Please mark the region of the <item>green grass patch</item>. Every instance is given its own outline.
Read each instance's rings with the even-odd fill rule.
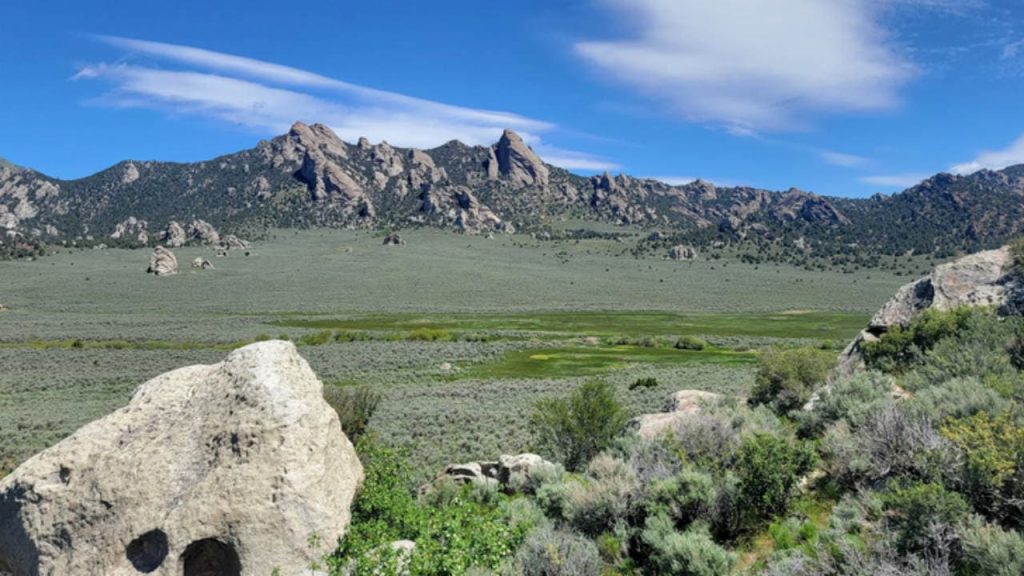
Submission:
[[[756,353],[716,349],[707,349],[699,351],[670,348],[653,348],[634,346],[603,346],[599,347],[565,347],[516,350],[508,352],[498,361],[473,366],[460,373],[457,377],[482,379],[501,378],[552,378],[594,376],[612,371],[643,366],[661,366],[695,364],[742,365],[756,363]]]
[[[274,326],[319,329],[396,331],[481,332],[528,332],[558,338],[583,335],[600,336],[743,336],[781,338],[811,338],[846,341],[856,336],[868,320],[868,315],[842,312],[814,311],[790,311],[774,313],[700,313],[686,314],[659,312],[581,312],[568,312],[449,314],[412,314],[408,313],[363,315],[347,318],[316,318],[300,317],[277,320],[269,323]]]

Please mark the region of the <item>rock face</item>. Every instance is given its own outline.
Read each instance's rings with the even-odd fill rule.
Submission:
[[[124,575],[146,573],[159,575],[222,574],[300,574],[332,547],[350,523],[349,506],[364,473],[353,448],[341,430],[336,413],[322,399],[322,385],[291,343],[271,340],[235,350],[219,365],[187,367],[167,373],[142,385],[127,406],[84,427],[64,441],[28,460],[0,483],[0,570],[18,575],[65,574]]]
[[[675,424],[690,418],[701,411],[704,404],[716,402],[722,397],[718,394],[700,390],[682,390],[672,395],[666,400],[665,411],[660,413],[646,414],[631,419],[627,425],[628,429],[635,430],[643,440],[654,440],[662,436],[673,428]]]
[[[187,240],[185,229],[176,221],[170,221],[165,229],[161,234],[161,241],[166,246],[170,248],[174,248],[183,246]]]
[[[177,260],[172,251],[162,246],[157,246],[150,258],[149,266],[146,272],[161,276],[176,275],[179,270]]]
[[[914,316],[927,309],[946,311],[965,306],[993,306],[999,308],[1016,306],[1021,292],[1019,282],[1011,270],[1011,259],[1008,248],[1004,248],[976,253],[936,267],[930,275],[905,285],[873,316],[867,327],[842,353],[836,375],[848,375],[862,368],[861,343],[876,340],[895,326],[907,327]]]
[[[497,163],[497,172],[511,181],[514,186],[547,186],[549,182],[549,171],[547,167],[519,135],[510,130],[505,130],[494,150],[494,157]],[[489,161],[487,174],[491,175],[495,173]]]
[[[187,228],[187,239],[197,241],[203,244],[216,244],[220,242],[220,236],[218,232],[212,225],[205,221],[197,219],[192,221]]]
[[[697,256],[697,251],[692,246],[682,245],[676,245],[670,251],[670,258],[677,261],[686,260],[694,260]]]

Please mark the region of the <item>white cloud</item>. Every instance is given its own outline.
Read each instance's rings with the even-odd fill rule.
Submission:
[[[679,186],[688,184],[698,180],[698,178],[687,176],[652,176],[647,178],[662,182],[674,186]]]
[[[827,150],[822,150],[820,153],[822,160],[831,165],[842,167],[855,167],[862,166],[870,162],[868,158],[851,154]]]
[[[506,127],[516,130],[546,161],[570,169],[601,169],[619,167],[613,163],[586,153],[558,148],[544,143],[541,136],[558,130],[554,124],[512,113],[456,106],[353,84],[297,68],[186,46],[117,37],[99,36],[100,41],[116,47],[183,65],[187,70],[168,70],[154,66],[121,64],[117,65],[99,64],[82,67],[73,78],[80,80],[105,80],[113,85],[112,90],[92,101],[99,104],[117,107],[142,107],[180,113],[201,115],[271,133],[284,133],[295,120],[324,123],[349,142],[363,135],[374,141],[385,140],[395,145],[428,148],[455,139],[471,145],[488,145],[494,143]]]
[[[903,189],[909,188],[919,183],[931,175],[918,173],[902,173],[904,174],[867,176],[858,179],[861,183],[888,188]]]
[[[1024,53],[1024,39],[1004,45],[1000,59],[1007,60],[1012,59],[1018,56],[1019,54]]]
[[[983,169],[998,170],[1017,164],[1024,164],[1024,134],[1007,147],[1000,150],[983,151],[974,159],[968,162],[957,164],[951,167],[950,171],[955,174],[970,174]]]
[[[811,114],[888,109],[899,104],[899,89],[917,70],[891,47],[877,18],[883,7],[874,0],[686,0],[605,0],[601,1],[636,31],[630,39],[577,42],[575,49],[580,56],[611,75],[616,80],[667,103],[671,111],[693,121],[719,123],[739,133],[800,129]]]

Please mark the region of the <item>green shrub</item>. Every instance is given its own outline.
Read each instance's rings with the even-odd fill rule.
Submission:
[[[646,559],[649,566],[648,573],[687,576],[719,576],[729,573],[736,560],[736,555],[724,549],[714,542],[705,526],[696,525],[683,532],[677,532],[671,519],[664,515],[648,517],[640,538],[649,551]]]
[[[735,467],[735,471],[740,483],[740,494],[741,504],[750,518],[755,521],[768,518],[786,511],[793,490],[802,476],[810,470],[814,459],[813,451],[805,444],[795,445],[786,439],[763,433],[758,433],[746,439],[740,446]]]
[[[324,345],[332,341],[334,335],[332,331],[328,330],[324,330],[318,332],[307,334],[303,336],[299,339],[299,344],[310,346]]]
[[[599,455],[588,465],[586,477],[570,479],[565,486],[563,515],[568,522],[579,531],[592,536],[596,536],[625,521],[631,515],[640,490],[640,484],[632,470],[625,462],[607,455]]]
[[[769,405],[777,414],[784,414],[802,407],[810,398],[815,388],[824,381],[835,362],[835,355],[813,348],[798,348],[782,350],[770,349],[761,354],[753,388],[750,395],[750,403]]]
[[[652,516],[660,514],[671,518],[679,528],[684,528],[699,518],[707,518],[714,505],[716,496],[713,479],[710,475],[690,469],[685,469],[673,477],[653,482],[648,486],[645,507],[648,515]]]
[[[653,377],[641,377],[635,381],[629,386],[629,390],[635,390],[638,388],[650,389],[651,388],[657,387],[658,383],[657,379]]]
[[[941,340],[953,337],[967,329],[971,315],[986,313],[975,309],[964,307],[946,312],[930,308],[912,319],[910,324],[906,329],[896,326],[881,336],[880,340],[862,343],[862,354],[867,366],[889,372],[902,372],[920,362],[921,358]]]
[[[894,531],[897,550],[903,554],[940,554],[945,553],[958,545],[960,531],[970,514],[970,506],[960,495],[947,490],[939,484],[929,483],[891,490],[882,495],[888,525]]]
[[[958,576],[1018,576],[1024,573],[1024,538],[1019,532],[1004,530],[997,526],[977,522],[963,531],[961,540],[962,556],[957,571]]]
[[[366,431],[370,420],[382,400],[382,394],[367,386],[353,386],[325,385],[323,393],[326,401],[337,412],[342,429],[352,442],[356,442]]]
[[[410,331],[407,336],[407,340],[418,341],[447,341],[452,339],[451,335],[447,330],[434,328],[421,327]]]
[[[628,418],[627,414],[616,398],[612,386],[602,381],[586,381],[566,397],[544,399],[536,403],[530,421],[537,450],[561,463],[569,470],[578,471],[592,458],[609,446],[614,438],[623,428]]]
[[[1020,527],[1024,505],[1024,428],[1017,425],[1005,414],[994,418],[982,412],[971,417],[951,420],[941,427],[940,433],[963,452],[962,480],[964,493],[976,508],[988,517],[1010,522]]]
[[[1005,398],[991,388],[982,384],[977,378],[955,378],[944,383],[926,388],[915,394],[909,402],[909,409],[934,422],[942,422],[949,418],[964,418],[983,412],[993,415],[1001,414],[1011,409],[1011,401]]]
[[[700,351],[705,349],[708,345],[706,341],[698,337],[690,335],[686,335],[678,338],[675,343],[674,347],[683,350],[691,350]]]
[[[602,564],[597,545],[591,540],[568,530],[554,530],[550,528],[543,528],[530,533],[516,554],[515,559],[516,568],[515,573],[524,576],[597,576],[601,574]]]
[[[846,420],[851,426],[856,427],[883,405],[890,400],[891,386],[887,378],[877,373],[867,372],[838,380],[830,387],[821,391],[813,410],[796,412],[794,416],[798,422],[801,437],[811,437],[820,435],[826,426],[840,420]]]

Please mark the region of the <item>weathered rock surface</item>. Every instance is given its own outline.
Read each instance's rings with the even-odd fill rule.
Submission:
[[[203,257],[197,257],[192,261],[191,266],[192,268],[201,269],[213,269],[214,267],[212,263],[207,259]]]
[[[509,180],[515,186],[547,186],[549,182],[549,171],[547,167],[519,135],[511,130],[505,130],[495,147],[493,156],[497,163],[497,172]],[[488,175],[495,174],[488,160]]]
[[[402,246],[406,245],[406,243],[397,232],[390,232],[385,238],[383,242],[384,246],[392,245],[397,246]]]
[[[666,400],[665,411],[660,413],[644,414],[630,420],[627,424],[627,428],[636,431],[639,436],[646,440],[654,440],[668,432],[678,423],[686,420],[699,413],[705,405],[719,401],[722,397],[718,394],[701,390],[683,390],[673,394]]]
[[[220,236],[218,232],[212,225],[205,221],[200,219],[195,219],[188,226],[186,232],[188,240],[192,240],[204,244],[216,244],[220,242]]]
[[[148,231],[148,222],[132,216],[115,225],[114,231],[110,235],[111,239],[134,238],[140,244],[144,245],[148,243],[149,236]]]
[[[364,472],[333,411],[322,398],[322,385],[291,343],[270,340],[233,351],[221,364],[188,367],[166,373],[142,385],[127,406],[78,430],[74,435],[29,460],[0,482],[0,570],[20,575],[241,574],[300,574],[332,547],[350,523],[349,506]]]
[[[215,247],[219,250],[249,250],[251,246],[250,242],[239,238],[233,234],[228,234],[221,238],[219,244]]]
[[[691,246],[685,245],[676,245],[670,251],[670,258],[677,261],[686,260],[694,260],[697,256],[697,250]]]
[[[428,491],[440,483],[449,482],[487,486],[494,486],[511,493],[530,489],[534,477],[561,470],[558,465],[548,461],[538,455],[529,453],[514,455],[501,455],[497,461],[470,462],[463,464],[453,464],[445,467],[432,483],[423,487],[420,491]]]
[[[160,276],[165,276],[177,274],[179,269],[176,257],[172,251],[162,246],[157,246],[151,256],[149,266],[146,273],[150,273]]]
[[[927,309],[946,311],[965,306],[992,306],[998,308],[1015,307],[1021,292],[1020,282],[1012,272],[1011,259],[1008,248],[1004,248],[976,253],[938,266],[927,276],[905,285],[873,316],[867,327],[842,353],[836,376],[850,375],[862,368],[861,346],[863,342],[876,340],[895,326],[907,327],[914,316]]]
[[[161,234],[160,239],[163,244],[170,248],[174,248],[183,246],[187,240],[185,229],[176,221],[170,221],[165,229]]]

